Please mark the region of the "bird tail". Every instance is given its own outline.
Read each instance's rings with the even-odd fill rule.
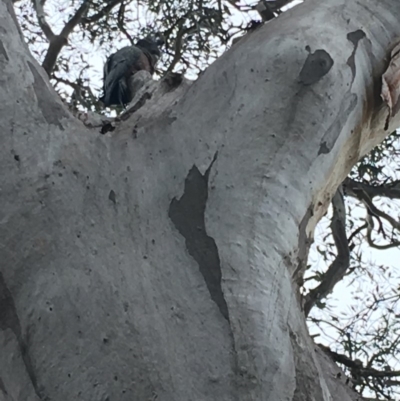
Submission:
[[[113,82],[108,88],[104,88],[104,94],[100,99],[106,107],[113,105],[123,105],[129,103],[129,89],[124,78],[118,80]]]

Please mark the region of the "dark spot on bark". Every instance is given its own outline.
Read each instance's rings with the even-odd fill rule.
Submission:
[[[341,103],[337,116],[328,129],[322,138],[318,155],[322,154],[326,154],[330,152],[334,146],[338,138],[350,115],[356,106],[358,98],[356,94],[349,92],[347,92],[345,97]]]
[[[20,161],[20,156],[18,155],[14,155],[14,160],[18,162]]]
[[[103,339],[103,343],[105,344],[109,343],[109,339],[105,337]]]
[[[20,322],[12,295],[6,284],[3,274],[0,271],[0,330],[10,329],[14,334],[18,343],[23,363],[24,363],[26,370],[36,394],[40,400],[41,399],[45,398],[39,389],[33,365],[28,350],[27,342],[23,339]]]
[[[103,135],[107,133],[107,132],[111,132],[115,130],[115,126],[112,125],[114,124],[112,124],[108,122],[104,124],[101,128],[100,133]]]
[[[317,82],[330,71],[334,63],[334,62],[330,55],[326,51],[322,49],[317,49],[314,53],[310,53],[307,58],[300,73],[300,81],[305,85],[311,85]]]
[[[221,282],[221,269],[219,256],[217,247],[213,238],[207,235],[205,225],[204,216],[208,194],[208,178],[211,167],[216,158],[216,154],[212,163],[204,175],[202,175],[196,166],[192,167],[185,180],[184,193],[179,200],[175,198],[171,202],[169,210],[169,216],[177,229],[186,241],[186,246],[189,253],[197,262],[211,297],[218,307],[222,315],[229,321],[229,316],[227,304],[222,291]]]
[[[61,130],[65,130],[64,129],[61,123],[61,118],[67,118],[68,116],[66,112],[62,106],[55,100],[56,98],[52,96],[44,80],[35,67],[32,63],[28,61],[28,65],[32,73],[34,80],[33,87],[37,98],[38,104],[44,118],[48,124],[57,125]]]
[[[4,46],[1,40],[0,41],[0,55],[2,55],[8,62],[9,60],[9,58]]]
[[[365,37],[366,37],[366,34],[361,30],[356,30],[356,31],[348,33],[347,38],[347,39],[351,41],[355,47],[357,46],[359,41]]]
[[[112,190],[111,190],[108,197],[110,201],[112,201],[115,205],[116,203],[116,195],[114,191]]]
[[[358,47],[358,42],[364,38],[365,37],[366,37],[365,33],[361,30],[356,30],[356,31],[348,33],[347,38],[347,39],[353,43],[354,47],[352,53],[348,59],[346,64],[350,67],[352,74],[352,82],[353,84],[356,75],[355,54]]]

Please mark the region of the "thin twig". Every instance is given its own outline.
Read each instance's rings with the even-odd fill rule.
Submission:
[[[108,3],[104,8],[97,13],[89,17],[84,17],[81,22],[84,24],[88,24],[93,23],[98,21],[105,16],[117,5],[123,1],[124,0],[113,0]]]

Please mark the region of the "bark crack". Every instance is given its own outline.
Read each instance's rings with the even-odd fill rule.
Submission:
[[[28,61],[28,65],[30,69],[34,79],[33,86],[37,99],[38,105],[43,116],[47,123],[53,125],[57,125],[61,130],[65,130],[61,123],[61,117],[69,117],[61,105],[52,97],[44,80],[37,70],[35,66]]]
[[[5,48],[2,41],[0,39],[0,54],[4,57],[6,61],[9,61],[9,58]]]
[[[306,347],[301,344],[295,332],[289,327],[290,342],[292,347],[295,366],[295,370],[296,386],[292,400],[292,401],[315,400],[325,400],[325,398],[319,382],[319,373],[314,364],[311,364],[305,351]]]
[[[222,275],[218,250],[214,239],[207,234],[206,230],[204,217],[208,195],[208,181],[211,168],[217,157],[217,152],[204,175],[201,174],[198,168],[194,165],[190,170],[185,180],[184,193],[180,199],[174,198],[171,202],[169,209],[169,216],[177,229],[186,241],[186,246],[189,253],[197,262],[201,273],[204,279],[212,300],[215,302],[224,318],[229,322],[229,316],[227,304],[222,291],[221,282]]]
[[[47,399],[47,397],[43,397],[37,383],[37,379],[34,370],[33,364],[30,357],[27,344],[24,340],[22,334],[20,322],[12,295],[6,284],[2,274],[0,271],[0,330],[11,329],[17,340],[19,346],[22,359],[36,395],[41,400]],[[0,387],[4,393],[6,393],[4,384],[2,381]]]

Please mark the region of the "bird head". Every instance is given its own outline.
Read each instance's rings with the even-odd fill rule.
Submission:
[[[157,57],[161,57],[161,52],[159,48],[164,42],[162,39],[154,39],[150,37],[146,37],[146,38],[138,40],[136,44],[137,47],[142,48],[146,50],[151,54]]]

